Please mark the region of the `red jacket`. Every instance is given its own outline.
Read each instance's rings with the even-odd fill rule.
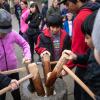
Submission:
[[[48,50],[51,54],[51,59],[52,61],[56,59],[54,59],[54,53],[55,55],[54,50],[53,43],[51,34],[49,28],[47,28],[42,32],[44,33],[41,33],[38,37],[37,45],[35,47],[36,52],[39,54],[40,54],[46,50]],[[60,55],[64,49],[70,49],[70,38],[65,31],[66,30],[61,29],[60,32]]]
[[[80,55],[81,54],[85,54],[87,51],[88,47],[86,43],[85,42],[85,37],[81,30],[81,26],[84,21],[88,15],[90,15],[92,12],[92,10],[85,8],[87,9],[84,9],[80,10],[78,14],[74,20],[73,25],[73,30],[72,43],[72,47],[71,47],[73,52]],[[71,62],[73,61],[69,61],[67,64],[68,67],[72,68],[76,66],[81,67],[85,67],[85,65],[76,65]]]

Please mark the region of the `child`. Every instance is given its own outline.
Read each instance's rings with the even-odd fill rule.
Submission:
[[[71,39],[72,37],[72,22],[73,14],[69,12],[69,14],[68,12],[66,18],[67,16],[66,20],[64,17],[63,21],[64,19],[63,26],[64,28],[69,35]]]
[[[94,12],[86,18],[87,19],[83,22],[82,26],[82,30],[85,35],[85,41],[87,44],[91,49],[88,50],[87,54],[83,55],[78,55],[71,51],[67,50],[63,51],[69,55],[69,59],[72,60],[73,60],[74,63],[81,64],[87,63],[88,65],[87,64],[87,69],[84,75],[84,81],[87,86],[93,91],[93,93],[99,96],[100,96],[100,66],[96,61],[94,57],[94,56],[93,52],[94,48],[92,41],[92,36],[91,38],[92,34],[92,32],[95,16],[96,18],[97,11]],[[81,92],[81,96],[80,100],[92,100],[92,98],[86,93],[82,90]]]
[[[70,49],[70,38],[66,32],[61,28],[62,26],[62,20],[61,16],[54,14],[50,15],[47,19],[48,28],[47,28],[42,32],[44,33],[41,33],[38,37],[38,39],[37,44],[35,48],[36,52],[40,55],[43,55],[41,54],[47,51],[47,53],[50,52],[51,56],[51,61],[55,61],[59,60],[60,57],[63,50],[66,49]]]
[[[8,85],[10,85],[12,90],[14,90],[18,88],[18,84],[19,85],[17,80],[13,79],[10,78],[5,75],[1,74],[0,75],[0,89],[2,89]],[[1,100],[1,99],[0,98],[0,100]]]
[[[14,47],[14,43],[18,44],[23,50],[24,54],[24,61],[30,61],[31,57],[30,50],[28,43],[17,33],[13,31],[12,30],[12,23],[11,25],[12,21],[11,16],[8,12],[3,9],[0,9],[0,70],[3,71],[15,69],[17,68],[17,59],[15,55],[14,49],[13,45]],[[19,89],[16,90],[11,92],[13,96],[14,100],[21,100]],[[15,74],[11,74],[7,77],[11,77],[10,78],[19,80],[19,74],[17,73],[13,73]],[[2,96],[1,94],[0,99],[5,100],[5,94],[3,95]]]

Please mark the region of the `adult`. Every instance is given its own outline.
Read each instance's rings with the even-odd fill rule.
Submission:
[[[0,8],[2,8],[9,12],[10,12],[10,6],[7,1],[4,0],[0,0]]]
[[[30,12],[29,10],[27,1],[23,0],[20,2],[20,3],[22,11],[20,18],[20,32],[19,33],[22,37],[24,35],[27,30],[28,28],[28,24],[25,23],[25,21],[27,18]],[[24,36],[24,37],[25,37],[26,36]]]
[[[15,12],[16,17],[19,23],[20,26],[20,21],[21,11],[21,7],[19,1],[20,0],[14,0],[14,4]]]
[[[58,4],[59,3],[58,0],[52,0],[52,4],[50,8],[48,9],[46,17],[48,18],[49,16],[55,13],[59,15],[62,14],[60,12],[60,8]]]
[[[77,14],[76,15],[76,16],[73,23],[73,29],[72,44],[72,51],[77,54],[81,55],[82,53],[82,55],[86,53],[88,49],[89,48],[85,42],[85,37],[81,29],[81,25],[87,17],[89,15],[94,11],[98,9],[100,6],[98,3],[94,2],[94,3],[89,0],[65,0],[62,2],[66,2],[66,6],[67,5],[69,10]],[[86,70],[86,66],[85,62],[84,64],[73,64],[72,60],[71,62],[70,60],[67,64],[68,67],[72,68],[76,66],[77,66],[75,73],[82,81],[84,81],[84,77]],[[82,100],[80,99],[81,97],[81,93],[82,89],[75,81],[74,92],[74,96],[75,100]]]

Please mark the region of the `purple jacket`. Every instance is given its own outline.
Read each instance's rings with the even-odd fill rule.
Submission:
[[[3,70],[8,70],[15,69],[17,67],[18,61],[17,63],[17,59],[14,49],[15,49],[14,46],[15,43],[19,45],[23,50],[23,53],[24,57],[31,59],[30,48],[27,42],[17,33],[13,31],[12,32],[7,34],[4,38],[0,38],[0,70],[5,71]]]

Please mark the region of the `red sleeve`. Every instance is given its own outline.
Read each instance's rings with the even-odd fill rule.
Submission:
[[[41,47],[40,43],[41,45],[41,39],[39,34],[38,38],[37,43],[35,47],[35,50],[39,55],[47,49],[43,47]]]

